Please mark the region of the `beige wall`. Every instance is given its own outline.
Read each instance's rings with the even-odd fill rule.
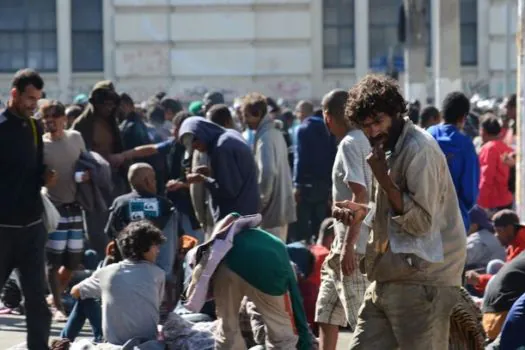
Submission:
[[[57,0],[57,13],[59,73],[46,75],[46,92],[52,97],[70,101],[78,92],[88,93],[93,83],[100,79],[112,79],[120,91],[127,91],[137,100],[144,99],[161,89],[186,101],[201,98],[206,91],[215,90],[223,92],[228,99],[252,91],[260,91],[268,95],[295,100],[305,98],[318,99],[327,91],[334,88],[347,88],[368,71],[368,0],[355,0],[356,58],[355,69],[323,70],[322,25],[322,0],[104,0],[104,72],[87,74],[71,73],[70,14],[70,0]],[[504,94],[505,43],[506,17],[504,2],[497,0],[478,0],[478,67],[462,67],[463,88],[469,93],[485,89],[496,95]],[[5,100],[8,93],[11,75],[0,74],[0,99]],[[432,95],[432,72],[429,68],[429,95]],[[513,59],[516,51],[514,42],[510,47]],[[512,60],[512,70],[517,59]]]

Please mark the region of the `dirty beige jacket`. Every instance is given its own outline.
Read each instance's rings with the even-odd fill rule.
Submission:
[[[295,201],[293,195],[293,189],[291,172],[288,160],[288,153],[286,143],[282,132],[276,128],[275,121],[266,115],[260,123],[255,134],[253,151],[258,169],[258,182],[260,194],[260,212],[262,215],[262,222],[261,227],[266,228],[273,228],[283,226],[296,221],[296,216]]]
[[[390,175],[398,188],[403,192],[404,202],[404,213],[397,216],[393,215],[387,194],[378,186],[375,198],[376,203],[374,216],[372,220],[372,230],[363,267],[370,281],[386,282],[391,281],[444,286],[460,286],[466,255],[466,234],[459,207],[454,185],[448,169],[447,161],[439,146],[432,136],[406,118],[406,123],[391,155],[387,156]]]

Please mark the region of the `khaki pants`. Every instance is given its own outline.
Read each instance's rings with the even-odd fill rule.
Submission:
[[[450,317],[454,306],[458,300],[459,294],[459,287],[438,287],[412,284],[392,283],[381,283],[373,282],[366,291],[363,304],[360,309],[358,323],[349,349],[366,349],[439,350],[448,349],[449,339]]]
[[[288,225],[284,225],[282,226],[271,228],[265,228],[264,230],[279,238],[286,244],[287,240],[288,229]]]
[[[260,291],[252,286],[222,263],[216,271],[212,282],[217,314],[219,321],[215,337],[216,341],[216,349],[238,350],[247,349],[242,337],[239,322],[239,312],[242,299],[246,295],[255,305],[262,317],[267,329],[267,349],[280,349],[284,350],[295,349],[298,339],[290,299],[288,294],[280,296],[271,296]]]

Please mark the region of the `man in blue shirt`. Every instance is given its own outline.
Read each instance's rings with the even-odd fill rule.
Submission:
[[[291,233],[292,241],[305,240],[309,243],[317,235],[321,223],[326,217],[331,186],[331,174],[336,152],[336,144],[335,140],[328,130],[322,117],[315,116],[313,105],[310,101],[300,101],[296,108],[296,113],[301,123],[296,130],[297,143],[295,151],[293,175],[294,193],[297,205],[297,221],[294,232]]]
[[[461,132],[469,112],[470,107],[470,103],[467,97],[461,92],[452,92],[445,97],[442,107],[443,124],[436,125],[431,127],[427,130],[436,140],[445,154],[456,191],[462,216],[467,232],[469,231],[470,223],[468,214],[470,210],[476,204],[479,190],[479,179],[480,173],[478,157],[473,144],[470,138]]]

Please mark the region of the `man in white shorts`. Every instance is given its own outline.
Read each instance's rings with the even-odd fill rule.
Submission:
[[[339,327],[343,327],[348,324],[354,329],[356,324],[358,311],[369,283],[366,278],[358,269],[359,261],[364,254],[369,231],[368,227],[364,224],[358,224],[357,227],[347,226],[337,220],[334,227],[335,237],[330,253],[323,264],[321,275],[321,285],[316,305],[315,321],[319,323],[320,329],[320,350],[335,350],[337,342]],[[341,201],[349,200],[359,203],[368,204],[372,186],[372,173],[366,161],[366,157],[370,153],[371,147],[369,141],[361,130],[354,129],[345,115],[345,106],[349,94],[343,90],[334,90],[324,96],[322,104],[324,120],[331,133],[336,137],[339,143],[332,173],[333,188],[332,193],[334,203]]]

